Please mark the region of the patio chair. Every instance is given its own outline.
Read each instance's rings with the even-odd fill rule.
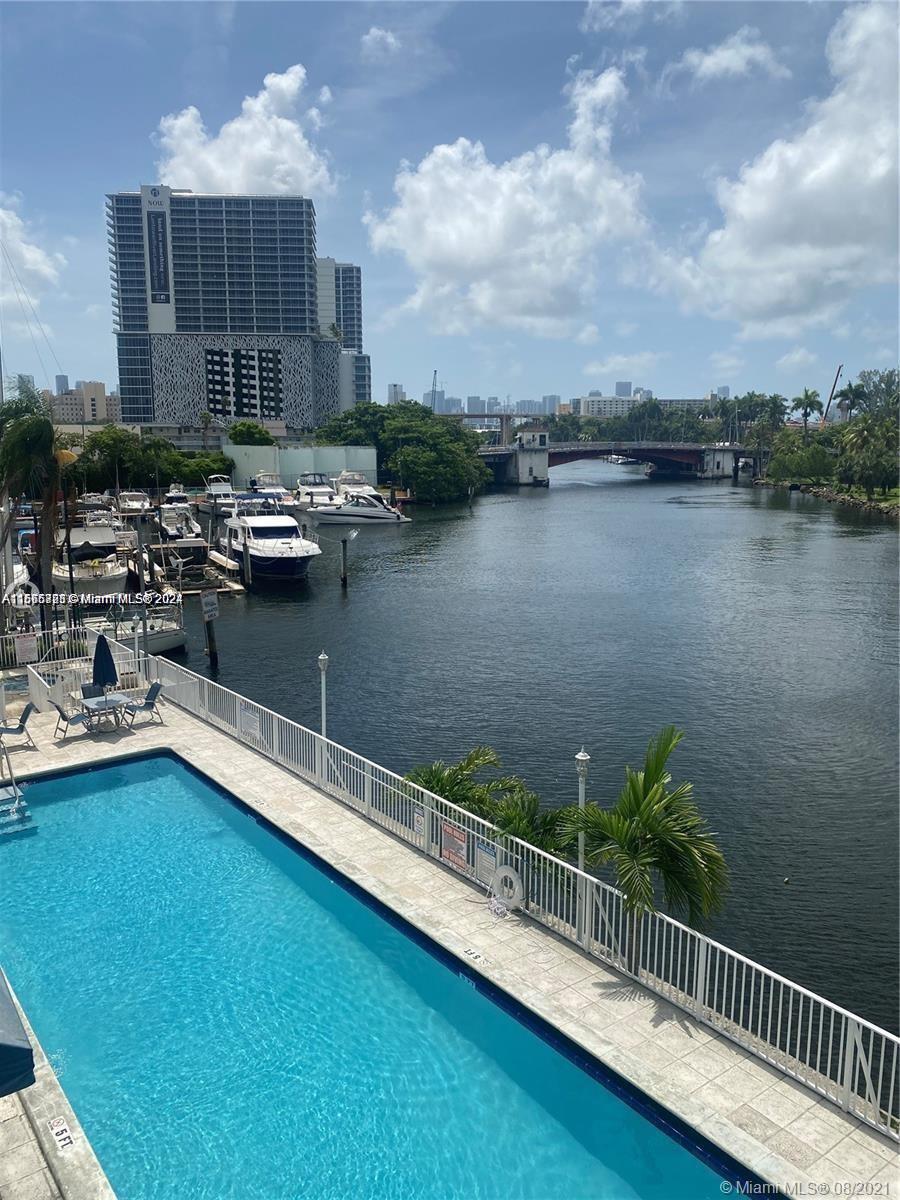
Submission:
[[[124,714],[129,717],[129,727],[133,725],[136,715],[143,713],[149,714],[151,723],[157,717],[160,723],[164,724],[161,714],[157,706],[157,701],[162,688],[161,684],[157,682],[150,686],[142,702],[138,703],[129,703],[124,706]]]
[[[104,693],[104,689],[101,685],[89,684],[86,683],[81,685],[81,693],[83,699],[89,699],[101,697]]]
[[[29,719],[36,709],[34,703],[28,701],[16,725],[8,725],[0,726],[0,741],[3,737],[10,736],[24,736],[31,747],[36,749],[36,746],[30,733],[26,727]]]
[[[92,732],[92,719],[90,713],[78,713],[71,715],[67,714],[63,708],[58,704],[54,703],[54,707],[58,714],[57,724],[54,731],[54,738],[58,736],[61,727],[63,730],[63,739],[64,741],[70,727],[74,726],[83,725],[90,732]]]

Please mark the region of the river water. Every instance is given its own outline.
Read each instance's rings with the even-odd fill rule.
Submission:
[[[337,527],[323,530],[323,551],[301,589],[220,599],[218,681],[314,729],[319,719],[318,653],[327,650],[329,736],[399,773],[423,761],[458,758],[479,742],[496,747],[508,771],[522,775],[549,805],[578,798],[573,756],[583,744],[592,757],[588,798],[609,805],[621,786],[625,763],[638,765],[649,737],[670,722],[687,732],[671,761],[674,778],[693,780],[697,801],[719,837],[733,878],[726,909],[709,927],[718,940],[879,1024],[897,1028],[898,566],[896,527],[880,519],[795,494],[721,483],[649,483],[636,468],[584,461],[552,470],[550,490],[505,491],[478,498],[473,506],[415,510],[410,526],[363,530],[350,547],[350,585],[341,592]],[[189,667],[207,674],[198,607],[189,603]]]

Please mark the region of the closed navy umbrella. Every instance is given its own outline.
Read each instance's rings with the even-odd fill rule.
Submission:
[[[92,681],[95,686],[100,686],[106,689],[113,687],[118,683],[118,676],[110,647],[105,636],[100,634],[97,639],[94,655]]]

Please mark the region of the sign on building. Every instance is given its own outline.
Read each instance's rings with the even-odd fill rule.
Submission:
[[[166,213],[161,211],[152,211],[147,213],[148,254],[151,303],[169,304],[171,299],[169,280]]]

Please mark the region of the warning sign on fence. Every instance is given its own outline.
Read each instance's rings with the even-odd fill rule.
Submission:
[[[20,634],[15,637],[15,651],[17,664],[23,664],[37,662],[39,658],[38,649],[38,639],[36,634]]]
[[[447,822],[442,822],[441,843],[441,857],[451,865],[463,871],[468,871],[467,844],[468,836],[465,830]]]

